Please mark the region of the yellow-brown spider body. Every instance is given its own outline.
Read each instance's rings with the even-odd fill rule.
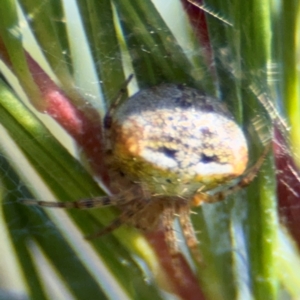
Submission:
[[[114,166],[133,181],[142,183],[151,194],[169,196],[192,197],[200,188],[201,192],[211,189],[240,175],[244,172],[248,161],[248,153],[247,144],[243,133],[226,108],[218,100],[204,95],[194,89],[178,85],[167,84],[141,91],[121,104],[112,115],[112,119],[109,136]]]
[[[103,162],[106,166],[110,177],[112,195],[81,200],[74,202],[57,203],[31,200],[27,200],[26,204],[54,207],[86,209],[110,205],[119,207],[121,214],[112,223],[99,232],[90,236],[92,238],[108,233],[125,223],[130,224],[142,230],[152,230],[159,227],[164,230],[166,239],[171,255],[178,253],[178,246],[173,224],[174,219],[178,217],[188,246],[199,259],[197,240],[190,218],[190,207],[204,203],[221,201],[228,195],[248,185],[254,178],[258,172],[269,150],[268,146],[254,165],[246,171],[248,160],[248,152],[247,143],[242,131],[236,123],[230,113],[220,101],[205,95],[195,89],[180,85],[164,84],[148,89],[142,90],[122,103],[116,102],[112,104],[104,120],[105,142],[104,157]],[[240,176],[239,182],[222,190],[219,188]]]

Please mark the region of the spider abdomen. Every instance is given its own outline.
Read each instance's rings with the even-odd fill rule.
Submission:
[[[246,140],[242,131],[235,122],[232,116],[220,101],[202,94],[195,89],[171,84],[167,84],[140,91],[128,99],[118,107],[112,118],[112,123],[110,136],[114,160],[114,165],[133,180],[144,183],[152,193],[173,196],[192,196],[199,188],[207,190],[242,174],[247,166],[248,158],[248,152]]]

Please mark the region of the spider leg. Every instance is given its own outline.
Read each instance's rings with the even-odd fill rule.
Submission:
[[[204,193],[198,193],[193,197],[192,202],[193,206],[198,206],[202,204],[203,203],[211,203],[218,202],[223,200],[228,196],[242,189],[250,184],[254,179],[258,173],[263,163],[271,148],[272,144],[270,142],[265,148],[264,150],[254,165],[249,168],[246,172],[246,173],[236,185],[230,187],[226,190],[218,192],[212,195],[211,195]]]
[[[177,240],[176,234],[173,227],[173,224],[175,216],[175,210],[173,206],[168,206],[164,208],[162,215],[162,224],[164,231],[166,244],[167,244],[171,256],[173,256],[179,253],[178,245]]]
[[[190,214],[190,208],[187,206],[181,206],[179,209],[179,219],[180,223],[187,245],[191,252],[193,256],[199,263],[202,261],[200,252],[198,248],[198,241],[191,221]]]
[[[133,206],[132,206],[128,209],[124,209],[124,211],[115,219],[107,226],[101,230],[85,237],[87,239],[93,239],[107,234],[113,231],[118,228],[122,225],[127,223],[132,219],[134,218],[136,214],[142,210],[148,205],[148,201],[136,201]]]
[[[131,74],[123,84],[116,97],[115,98],[115,99],[110,106],[104,118],[104,125],[105,129],[110,129],[111,125],[111,117],[114,113],[120,102],[123,96],[126,92],[126,88],[132,79],[133,78],[133,74]]]
[[[185,283],[185,276],[184,272],[182,268],[182,258],[180,254],[176,233],[173,226],[174,224],[174,220],[176,216],[179,211],[173,206],[166,206],[163,211],[161,221],[162,219],[162,224],[164,231],[164,236],[167,246],[171,260],[172,267],[176,278],[180,279],[180,280],[184,286]]]
[[[21,203],[27,205],[34,205],[55,208],[63,208],[68,209],[72,208],[81,209],[87,209],[108,206],[119,205],[130,201],[133,199],[127,200],[123,197],[118,195],[119,196],[104,196],[92,198],[89,198],[71,202],[58,202],[42,201],[31,199],[23,199],[22,198]]]

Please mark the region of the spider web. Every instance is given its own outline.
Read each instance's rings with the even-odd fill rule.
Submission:
[[[130,248],[131,255],[124,246],[125,242],[119,242],[118,237],[106,237],[99,244],[107,242],[106,248],[101,252],[98,246],[94,247],[83,240],[81,231],[70,220],[70,216],[62,211],[45,211],[40,208],[27,209],[15,200],[22,198],[33,198],[45,200],[58,200],[51,188],[52,180],[46,181],[31,165],[28,158],[18,150],[19,146],[10,138],[5,129],[1,128],[1,152],[0,169],[4,188],[2,192],[4,200],[2,215],[1,230],[3,238],[8,243],[2,243],[1,250],[2,256],[0,266],[1,290],[13,299],[26,299],[26,280],[29,270],[34,270],[43,291],[48,283],[50,287],[45,293],[50,298],[55,297],[50,290],[59,290],[64,299],[76,299],[76,291],[81,290],[79,298],[92,293],[112,299],[126,299],[133,294],[124,288],[124,282],[119,283],[118,266],[122,265],[134,269],[127,275],[135,282],[134,289],[142,281],[140,277],[145,277],[149,292],[149,299],[158,293],[152,282],[151,273],[141,260],[136,258],[140,253]],[[249,290],[251,279],[248,275],[249,269],[248,241],[244,235],[247,228],[247,214],[244,207],[246,192],[242,191],[224,202],[197,209],[193,219],[205,257],[209,256],[209,251],[213,252],[213,264],[221,269],[227,267],[226,259],[233,259],[235,264],[234,273],[244,275],[236,279],[243,300],[251,297]],[[102,86],[99,82],[93,60],[89,53],[88,42],[80,22],[77,8],[74,3],[65,9],[67,18],[55,20],[60,23],[67,22],[71,52],[64,53],[65,60],[61,60],[61,64],[72,64],[74,83],[79,94],[83,96],[86,103],[80,102],[83,107],[91,105],[100,115],[104,115],[106,105],[104,99]],[[180,3],[155,1],[155,5],[165,20],[188,59],[201,69],[200,65],[195,62],[200,51],[196,47],[196,43],[190,37],[191,33],[186,16]],[[53,135],[75,159],[81,159],[81,149],[74,145],[70,135],[48,116],[39,114],[26,98],[7,67],[1,63],[1,70],[5,78],[26,104],[50,131],[38,140]],[[277,161],[279,166],[283,159],[288,159],[287,168],[290,173],[282,172],[278,166],[278,179],[298,201],[299,195],[299,174],[292,159],[287,140],[276,138],[276,146],[280,149],[281,161]],[[56,75],[59,71],[60,64],[53,71],[45,59],[46,53],[53,55],[51,47],[40,50],[32,35],[30,27],[24,15],[19,24],[21,30],[24,35],[24,46],[42,66],[55,83],[59,81]],[[283,116],[283,111],[272,110],[268,105],[269,99],[263,98],[262,103],[267,106],[263,116],[259,115],[262,110],[248,102],[245,109],[253,112],[247,124],[262,124],[258,131],[263,141],[270,132],[269,117],[273,126],[279,119],[276,115]],[[119,60],[125,71],[126,77],[133,72],[130,54],[123,44],[120,58],[108,53],[106,57],[108,61]],[[234,71],[234,59],[226,47],[219,50],[217,60],[222,61],[225,71],[237,77]],[[294,219],[299,219],[297,212],[300,208],[297,200],[291,204],[283,203],[280,207],[283,216]],[[51,255],[45,249],[49,244],[43,243],[37,238],[45,235],[55,243],[59,252],[63,246],[69,249],[60,256]],[[89,218],[87,227],[92,229],[100,223],[96,216],[81,212],[73,212],[72,219],[80,219]],[[29,251],[34,264],[26,271],[20,272],[20,265],[25,266],[25,258],[16,250],[19,244],[24,245],[24,251]],[[254,93],[248,85],[248,91],[258,99],[264,94],[273,96],[273,92],[257,80]],[[87,280],[70,284],[63,281],[73,272],[85,274],[92,283],[85,286]],[[131,232],[130,240],[141,244],[140,249],[150,252],[149,257],[154,254],[145,245],[145,241]],[[255,131],[249,128],[249,144],[254,148],[250,162],[255,162]],[[84,174],[91,170],[82,158],[83,169],[74,162],[74,170],[66,170]],[[61,172],[54,169],[51,176],[63,185],[69,179],[64,178]],[[42,6],[49,4],[49,0],[44,0],[29,17],[34,20],[42,11]],[[283,244],[290,245],[289,235],[279,230]],[[70,273],[63,273],[55,262],[56,258],[65,267],[71,269]],[[121,36],[122,25],[114,8],[115,22]],[[138,88],[138,83],[135,79],[128,88],[132,95]],[[290,246],[290,258],[300,264],[297,256]],[[119,263],[111,264],[102,261],[103,257],[114,259]],[[114,216],[114,212],[107,211],[105,224]],[[97,188],[80,197],[96,196]],[[285,135],[286,131],[279,126],[276,134]],[[225,285],[226,272],[217,281]],[[77,200],[69,198],[71,194],[65,193],[66,199],[59,200]],[[53,283],[49,282],[54,273],[57,277]],[[145,52],[152,56],[152,52],[145,48]],[[81,267],[72,269],[77,262]],[[233,108],[235,115],[240,117],[239,113]],[[228,26],[220,20],[220,26]],[[105,256],[109,249],[113,254]],[[192,268],[197,269],[190,258]],[[158,294],[164,299],[170,296]],[[42,273],[51,273],[43,278]],[[254,121],[254,117],[258,117],[259,123]],[[292,219],[287,219],[284,223],[289,223]],[[223,18],[227,13],[220,12]],[[280,196],[285,195],[286,191],[282,191]],[[178,16],[175,23],[173,15]],[[229,99],[229,108],[233,106]],[[207,69],[202,77],[208,74]],[[278,103],[281,98],[276,97]],[[118,247],[122,248],[118,254]],[[66,242],[59,243],[60,239]],[[209,241],[207,246],[204,241]],[[195,70],[199,73],[204,71]]]

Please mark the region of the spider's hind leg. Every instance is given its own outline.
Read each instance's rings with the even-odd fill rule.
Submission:
[[[132,204],[128,203],[128,207],[126,207],[126,203],[121,214],[108,225],[101,230],[85,237],[87,239],[92,239],[100,237],[109,233],[110,233],[124,224],[126,224],[130,223],[130,221],[136,217],[136,215],[146,208],[148,206],[148,202],[147,201],[139,200],[141,201],[136,201],[136,199],[132,199]]]

